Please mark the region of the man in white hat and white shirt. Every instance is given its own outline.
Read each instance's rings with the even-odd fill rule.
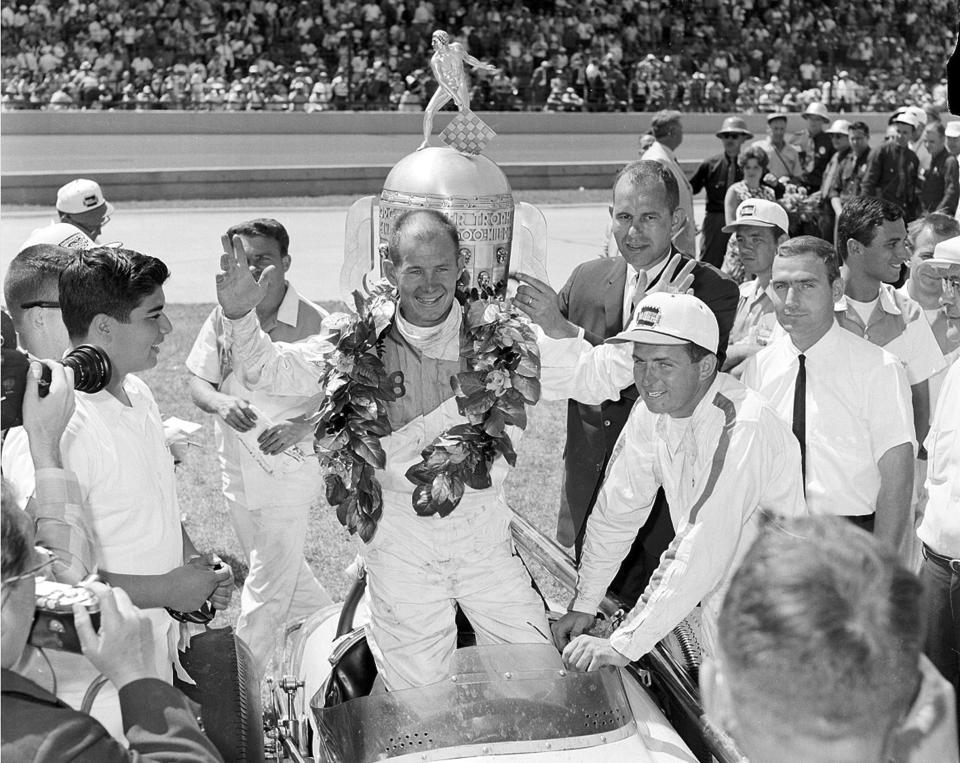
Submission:
[[[862,186],[862,194],[866,196],[876,196],[899,205],[903,209],[905,222],[910,223],[920,215],[919,190],[919,158],[908,146],[919,123],[917,117],[907,109],[894,116],[892,124],[898,133],[893,140],[887,140],[872,150],[867,161],[867,169]]]
[[[597,403],[622,387],[624,373],[632,373],[643,402],[635,405],[610,460],[594,510],[588,521],[576,592],[569,611],[553,628],[568,667],[590,671],[606,664],[623,665],[644,655],[702,602],[704,650],[713,650],[716,618],[727,583],[759,529],[761,514],[805,515],[798,444],[787,425],[761,397],[717,368],[718,324],[711,310],[693,295],[663,292],[649,295],[640,302],[627,329],[591,350],[578,338],[580,359],[569,379],[578,396],[593,394]],[[582,635],[594,622],[597,607],[649,513],[661,485],[666,493],[676,534],[636,607],[609,639]]]
[[[61,222],[72,225],[82,231],[91,239],[96,241],[104,226],[108,223],[114,208],[105,198],[99,184],[92,180],[81,178],[69,182],[58,190],[56,208]]]
[[[99,184],[92,180],[80,178],[69,182],[58,190],[56,206],[59,220],[42,227],[34,229],[20,246],[19,251],[38,244],[47,244],[74,249],[89,249],[100,245],[96,240],[103,228],[109,221],[114,208],[105,198]],[[118,244],[105,244],[113,247]]]
[[[736,236],[744,269],[748,277],[739,287],[740,297],[722,370],[739,377],[743,370],[742,364],[782,332],[777,323],[772,300],[766,290],[770,282],[772,265],[778,246],[788,239],[789,218],[786,211],[778,203],[761,199],[747,199],[738,206],[735,220],[722,229]]]
[[[930,431],[925,442],[928,455],[926,480],[927,506],[917,533],[923,544],[923,561],[920,574],[925,587],[925,607],[928,623],[925,652],[947,680],[960,690],[960,557],[960,359],[953,362],[944,381]],[[934,249],[934,256],[925,262],[942,277],[943,283],[941,300],[948,322],[948,331],[956,338],[960,331],[960,236],[940,242]]]

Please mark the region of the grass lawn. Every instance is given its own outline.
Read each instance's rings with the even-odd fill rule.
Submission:
[[[214,446],[213,417],[200,411],[192,404],[187,385],[189,375],[184,362],[202,323],[213,305],[168,305],[167,313],[175,329],[164,341],[158,367],[140,375],[151,386],[163,416],[175,416],[204,424],[202,430],[190,437],[202,446],[190,449],[188,458],[177,470],[179,498],[185,524],[196,546],[202,551],[214,551],[229,561],[239,580],[246,574],[246,566],[220,493],[220,473]],[[561,481],[565,402],[541,402],[530,412],[529,425],[518,451],[518,465],[507,480],[507,494],[510,504],[550,537],[554,533]],[[307,529],[306,559],[334,599],[341,600],[349,585],[344,570],[356,554],[355,542],[338,522],[334,511],[319,497],[320,504],[312,511]],[[239,608],[237,594],[228,610],[217,617],[214,625],[235,624]],[[563,601],[563,594],[533,570],[547,596]],[[329,309],[339,309],[339,304],[324,304]]]

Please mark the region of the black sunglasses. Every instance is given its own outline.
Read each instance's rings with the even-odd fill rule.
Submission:
[[[24,310],[37,307],[56,309],[60,309],[61,305],[58,301],[36,300],[23,303],[20,304],[20,309]]]

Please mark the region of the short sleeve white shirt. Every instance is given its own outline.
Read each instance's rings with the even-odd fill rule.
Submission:
[[[908,442],[916,448],[910,391],[905,372],[896,357],[834,323],[827,333],[806,352],[806,500],[812,514],[852,516],[874,514],[880,485],[879,460],[889,449]],[[800,353],[788,335],[778,339],[748,360],[742,377],[745,384],[761,393],[787,422],[792,422],[794,390]]]
[[[84,511],[93,535],[97,565],[114,573],[137,575],[160,575],[183,564],[183,542],[172,455],[166,447],[159,409],[147,385],[134,375],[127,375],[123,388],[131,404],[127,407],[105,390],[92,394],[77,392],[75,412],[61,440],[64,468],[75,472],[80,485]],[[157,657],[161,676],[170,674],[170,666],[176,659],[177,623],[161,608],[144,610],[152,622],[158,646]],[[166,654],[160,646],[165,643],[170,647]]]

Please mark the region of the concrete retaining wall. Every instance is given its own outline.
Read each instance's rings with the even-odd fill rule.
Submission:
[[[148,112],[6,112],[3,116],[3,133],[9,135],[98,134],[303,134],[420,134],[422,127],[422,113],[374,112],[276,113],[180,112],[152,111]],[[649,113],[558,114],[554,113],[482,112],[480,116],[500,134],[639,134],[648,129],[653,115]],[[684,130],[690,134],[713,134],[719,128],[725,114],[683,114]],[[865,121],[873,131],[884,130],[888,115],[868,114],[846,114],[844,119]],[[762,135],[766,128],[765,115],[744,115],[747,125],[755,134]],[[454,114],[445,112],[436,118],[435,133],[442,129]],[[790,115],[790,129],[800,129],[804,122],[799,114]]]
[[[198,170],[157,170],[145,172],[113,171],[98,172],[96,178],[109,192],[110,201],[177,199],[181,200],[256,197],[318,196],[328,194],[379,194],[390,168],[389,164],[369,166],[339,166]],[[588,188],[609,188],[621,164],[607,163],[556,163],[552,164],[500,164],[515,190]],[[39,172],[3,174],[0,192],[3,204],[49,204],[49,200],[56,197],[57,189],[74,178],[76,174]]]

